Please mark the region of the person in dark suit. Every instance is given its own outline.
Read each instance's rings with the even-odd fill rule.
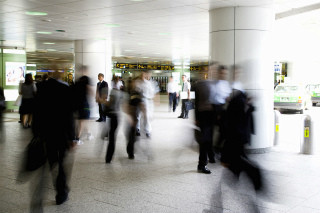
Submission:
[[[209,156],[209,162],[214,163],[215,161],[213,149],[212,147],[213,131],[214,116],[212,104],[211,104],[209,99],[210,95],[210,87],[213,81],[205,80],[200,80],[195,86],[195,110],[196,124],[200,129],[200,141],[198,141],[199,145],[199,153],[198,172],[209,174],[212,172],[207,168],[208,160]]]
[[[230,101],[227,108],[226,115],[226,122],[227,126],[226,131],[227,135],[225,143],[223,147],[222,152],[221,161],[222,165],[229,169],[238,179],[241,172],[245,172],[253,184],[256,191],[262,189],[262,183],[261,172],[258,166],[251,162],[245,153],[244,148],[245,144],[250,143],[251,135],[254,131],[253,118],[253,114],[254,108],[252,104],[250,104],[247,94],[243,91],[238,89],[233,89]]]
[[[45,144],[47,154],[47,158],[51,172],[57,171],[57,174],[55,182],[55,188],[57,193],[55,198],[57,206],[67,201],[69,189],[67,185],[67,178],[71,171],[69,171],[66,167],[65,157],[67,156],[68,152],[72,146],[74,124],[73,117],[72,93],[67,83],[61,81],[61,73],[56,72],[46,81],[42,82],[41,87],[38,88],[38,92],[35,99],[34,121],[33,130],[34,135],[38,135]],[[42,195],[38,195],[39,198]]]
[[[107,100],[108,96],[108,84],[105,80],[104,82],[104,76],[101,72],[100,74],[99,72],[98,77],[99,82],[97,83],[96,96],[96,102],[98,103],[99,109],[99,119],[95,121],[100,122],[105,122],[106,120],[106,116],[104,113],[104,107],[105,107],[103,103],[101,103],[101,100]]]

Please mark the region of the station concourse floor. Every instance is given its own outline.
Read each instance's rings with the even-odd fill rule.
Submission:
[[[194,116],[191,110],[189,119],[178,119],[181,104],[174,113],[168,111],[167,101],[162,96],[162,104],[155,106],[154,119],[152,123],[153,129],[151,139],[147,139],[143,131],[136,144],[135,160],[129,160],[126,153],[126,140],[124,132],[126,114],[121,114],[115,154],[111,164],[106,164],[104,158],[106,150],[107,140],[101,140],[101,129],[106,128],[104,123],[98,123],[93,120],[87,122],[89,131],[94,138],[82,137],[83,144],[76,147],[72,154],[74,161],[70,182],[70,191],[68,201],[61,205],[55,205],[55,192],[52,184],[51,175],[47,172],[45,187],[46,191],[44,199],[44,212],[49,213],[57,212],[92,213],[120,212],[137,213],[144,212],[148,213],[157,212],[161,213],[170,212],[186,213],[219,212],[268,212],[282,212],[299,213],[320,212],[320,155],[304,155],[297,153],[274,149],[270,152],[263,154],[253,154],[249,156],[262,167],[267,187],[267,192],[256,196],[245,176],[240,176],[239,182],[233,181],[233,177],[218,161],[214,164],[208,164],[208,168],[213,172],[209,175],[197,173],[198,148],[193,136]],[[18,123],[19,113],[5,113],[2,124],[0,140],[0,213],[11,213],[29,212],[30,198],[30,183],[17,183],[17,175],[22,152],[32,137],[30,129],[25,129]]]

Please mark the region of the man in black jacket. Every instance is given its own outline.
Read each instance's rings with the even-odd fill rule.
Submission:
[[[61,81],[61,73],[55,72],[52,77],[42,83],[38,89],[35,101],[36,102],[35,107],[33,129],[34,135],[38,135],[45,144],[49,166],[51,171],[55,171],[56,166],[59,174],[57,174],[55,188],[57,192],[56,197],[56,204],[59,205],[67,201],[69,189],[67,185],[67,178],[71,171],[68,171],[65,166],[65,158],[68,152],[67,152],[72,146],[73,132],[73,115],[72,96],[70,88],[67,84]]]
[[[105,107],[103,103],[101,103],[101,99],[106,101],[108,97],[108,84],[105,80],[104,82],[104,76],[101,72],[100,74],[99,72],[98,77],[99,82],[97,83],[96,96],[96,102],[98,103],[99,109],[99,119],[95,121],[100,122],[105,122],[106,120],[106,115],[104,115],[104,107]]]

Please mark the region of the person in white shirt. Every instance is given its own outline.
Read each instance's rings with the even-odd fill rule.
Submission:
[[[181,112],[180,116],[178,118],[188,119],[188,110],[186,108],[185,103],[191,99],[190,96],[191,85],[190,84],[187,80],[187,79],[186,75],[182,75],[182,82],[183,80],[182,88],[182,92],[186,92],[187,93],[187,97],[186,99],[182,99],[182,103]]]
[[[169,99],[169,112],[170,112],[172,108],[173,112],[175,112],[176,108],[178,93],[177,95],[178,88],[178,85],[173,81],[173,77],[171,77],[170,76],[169,81],[167,88],[168,88],[167,91]]]
[[[153,111],[153,103],[155,96],[159,91],[159,89],[155,84],[155,82],[151,80],[151,75],[150,71],[143,71],[142,75],[140,79],[136,81],[136,89],[142,96],[142,107],[140,107],[137,119],[136,130],[136,136],[140,136],[140,127],[141,113],[144,119],[144,128],[146,135],[147,138],[150,138],[152,129],[151,124],[152,117]]]
[[[221,64],[218,68],[217,73],[217,80],[215,80],[211,87],[210,98],[211,103],[213,104],[214,114],[215,119],[214,120],[214,125],[218,126],[219,128],[219,137],[217,143],[215,147],[217,151],[220,151],[220,149],[225,139],[225,130],[226,126],[225,121],[225,106],[226,102],[232,91],[231,87],[228,81],[227,82],[228,75],[228,71],[226,67],[222,65]]]

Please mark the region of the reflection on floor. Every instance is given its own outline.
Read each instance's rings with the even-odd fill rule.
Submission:
[[[126,115],[122,113],[114,158],[111,164],[105,164],[104,159],[107,141],[102,139],[101,134],[102,128],[107,128],[106,123],[97,123],[93,120],[88,121],[88,130],[94,138],[84,134],[82,138],[84,144],[76,147],[74,163],[70,186],[70,197],[67,202],[59,206],[55,205],[54,199],[55,195],[51,180],[51,176],[47,174],[46,194],[44,202],[44,212],[74,212],[81,213],[89,212],[93,213],[118,212],[179,212],[183,213],[212,212],[257,212],[257,208],[261,212],[320,212],[320,172],[319,168],[320,156],[316,155],[301,155],[297,153],[278,151],[274,151],[264,154],[249,156],[263,167],[269,193],[255,196],[251,186],[247,184],[245,176],[241,176],[239,182],[235,182],[233,176],[218,163],[207,165],[213,172],[209,175],[201,174],[196,172],[198,153],[198,149],[193,137],[194,116],[192,114],[189,119],[178,119],[180,108],[174,113],[168,111],[166,103],[156,107],[153,123],[153,131],[151,139],[147,139],[143,131],[136,145],[136,156],[135,160],[129,160],[125,151],[126,139],[124,134]],[[29,183],[21,184],[16,184],[16,177],[21,157],[21,153],[32,137],[30,129],[23,129],[18,122],[18,113],[6,113],[4,117],[0,134],[0,212],[29,212],[30,190]]]

